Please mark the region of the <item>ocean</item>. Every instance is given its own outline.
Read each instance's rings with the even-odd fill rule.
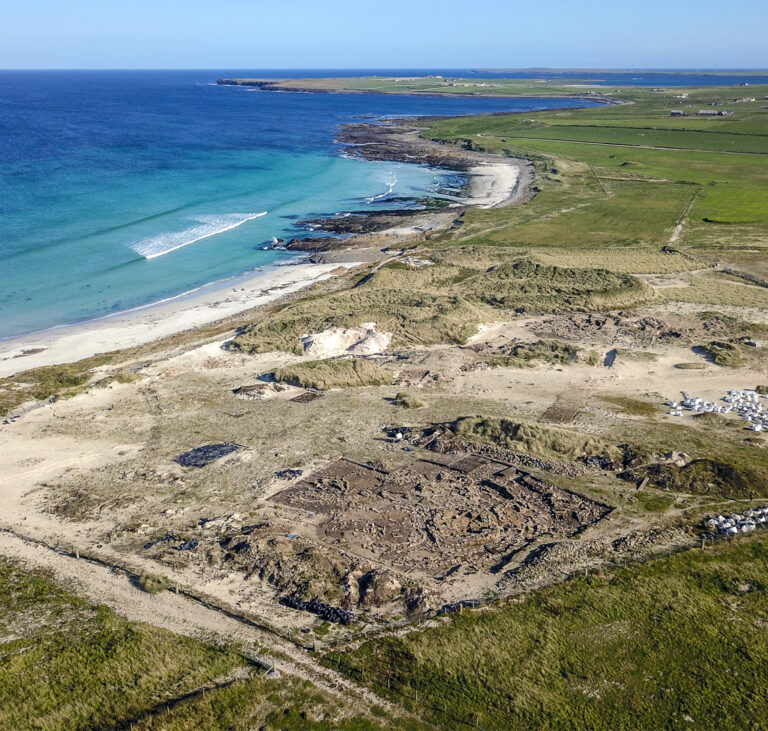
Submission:
[[[404,205],[400,199],[426,197],[445,184],[456,184],[455,175],[415,165],[363,161],[346,157],[334,138],[340,124],[375,117],[485,113],[581,105],[586,103],[559,99],[491,99],[277,93],[215,85],[217,77],[261,72],[203,71],[0,72],[0,339],[99,317],[170,298],[205,285],[290,260],[295,254],[266,248],[274,237],[288,238],[299,233],[294,222],[314,215]]]

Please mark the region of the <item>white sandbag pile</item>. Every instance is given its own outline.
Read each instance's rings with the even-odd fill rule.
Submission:
[[[678,417],[683,415],[683,408],[695,413],[714,413],[727,414],[732,412],[736,413],[751,425],[752,430],[756,432],[768,431],[768,414],[760,400],[760,396],[756,391],[749,389],[732,389],[721,399],[726,405],[711,401],[707,401],[697,396],[692,396],[685,392],[681,393],[683,397],[681,402],[673,401],[669,403],[669,415]]]
[[[731,536],[743,533],[749,533],[760,527],[768,527],[768,506],[746,509],[742,514],[733,513],[728,516],[718,515],[705,519],[705,524],[708,530],[713,534],[720,536]]]

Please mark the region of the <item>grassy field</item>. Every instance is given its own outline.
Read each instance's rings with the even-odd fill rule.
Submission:
[[[69,729],[111,725],[140,715],[164,700],[190,692],[200,686],[246,665],[239,655],[225,648],[202,644],[149,626],[126,622],[104,607],[96,607],[60,589],[43,574],[25,572],[4,560],[0,561],[0,727]]]
[[[398,721],[382,716],[380,722],[346,706],[344,702],[317,690],[310,683],[290,678],[268,679],[249,665],[234,648],[200,642],[146,625],[125,621],[104,606],[94,606],[57,586],[48,576],[0,559],[0,729],[81,729],[104,728],[165,729],[313,729],[322,730],[336,728],[352,730],[398,727]]]
[[[582,97],[599,96],[604,94],[621,98],[641,94],[650,98],[673,98],[680,91],[689,91],[689,89],[670,89],[662,93],[639,87],[608,86],[596,88],[588,88],[579,85],[594,84],[588,79],[580,78],[577,71],[573,77],[555,82],[548,79],[546,70],[542,70],[540,79],[494,78],[420,77],[377,76],[288,79],[240,79],[246,81],[260,80],[269,82],[274,89],[286,88],[312,91],[361,92],[485,96],[515,96]],[[734,87],[730,96],[737,98],[746,96]],[[690,74],[689,79],[693,89],[697,79],[696,74]],[[748,95],[753,96],[758,86],[752,86]],[[712,87],[703,87],[700,91],[705,94]]]
[[[530,728],[565,729],[681,729],[695,727],[726,729],[759,728],[768,711],[764,689],[768,680],[768,613],[765,606],[768,583],[768,539],[763,535],[747,541],[720,544],[606,574],[579,578],[553,588],[539,591],[499,608],[453,614],[438,627],[404,636],[375,639],[351,651],[328,654],[327,663],[409,706],[440,728],[479,727],[486,729]]]
[[[390,77],[341,77],[290,79],[268,79],[271,88],[280,89],[298,89],[307,91],[359,92],[406,94],[481,96],[559,96],[563,97],[586,96],[584,91],[569,86],[515,79],[462,79]],[[260,79],[243,79],[249,81]]]
[[[453,118],[428,123],[423,136],[505,155],[534,159],[539,173],[539,195],[530,205],[509,212],[499,209],[469,212],[465,227],[453,242],[480,242],[511,246],[544,246],[564,249],[612,247],[632,246],[633,252],[623,252],[629,271],[636,257],[655,252],[668,243],[676,224],[685,218],[685,227],[675,246],[692,256],[723,256],[738,263],[740,251],[754,255],[754,246],[765,247],[768,236],[768,114],[762,102],[734,102],[740,91],[733,88],[684,89],[689,98],[682,100],[674,98],[680,90],[663,94],[625,88],[622,93],[627,105],[478,118]],[[734,111],[733,116],[706,118],[698,116],[698,109],[727,109]],[[682,108],[688,117],[669,117],[671,108]],[[765,96],[768,86],[749,91],[757,98]]]

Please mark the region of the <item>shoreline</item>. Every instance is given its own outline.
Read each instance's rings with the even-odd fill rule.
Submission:
[[[434,119],[428,116],[403,120],[391,120],[384,123],[359,123],[343,125],[337,139],[339,143],[346,146],[349,154],[371,161],[392,161],[417,164],[464,173],[469,177],[469,195],[456,207],[494,207],[526,202],[533,197],[532,184],[535,176],[533,164],[528,160],[465,149],[458,146],[420,137],[420,122]],[[500,191],[490,196],[490,188]]]
[[[588,100],[611,104],[624,103],[606,95],[597,96],[585,94],[558,94],[554,96],[550,93],[504,94],[506,93],[488,94],[465,92],[414,91],[410,90],[387,91],[376,89],[352,89],[342,88],[338,89],[318,87],[282,86],[280,84],[291,79],[253,79],[223,78],[216,81],[217,86],[224,86],[254,88],[273,93],[332,94],[348,94],[397,95],[436,98],[483,98],[487,99],[548,98],[566,99],[583,101]],[[501,112],[497,114],[505,114],[508,112]]]
[[[147,344],[183,332],[229,319],[248,310],[270,303],[366,262],[356,261],[316,263],[299,260],[295,263],[271,267],[264,271],[255,271],[158,302],[79,323],[60,326],[0,341],[0,379],[34,368],[73,362],[98,354]]]
[[[0,379],[35,368],[74,362],[98,354],[143,345],[214,323],[224,323],[247,311],[299,292],[308,286],[386,257],[388,249],[451,229],[467,207],[488,208],[524,202],[532,197],[533,165],[527,161],[471,151],[419,138],[418,117],[384,124],[356,124],[343,126],[338,139],[348,147],[347,153],[364,159],[404,162],[463,172],[468,178],[468,194],[445,208],[415,210],[397,209],[397,221],[381,229],[374,222],[394,212],[383,210],[358,212],[363,222],[360,232],[344,238],[334,238],[331,222],[316,229],[328,233],[326,237],[293,240],[289,248],[297,253],[296,261],[273,266],[202,286],[189,292],[120,312],[69,325],[62,325],[0,340]],[[345,221],[341,218],[326,217],[323,222]]]

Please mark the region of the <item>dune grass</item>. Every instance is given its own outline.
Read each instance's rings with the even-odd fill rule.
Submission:
[[[226,648],[206,644],[145,625],[124,621],[106,607],[95,607],[59,588],[44,574],[23,570],[0,558],[0,727],[11,729],[30,728],[67,729],[105,727],[141,715],[172,694],[181,695],[246,664],[238,654]]]
[[[578,357],[581,349],[574,345],[560,341],[550,340],[540,340],[528,343],[520,343],[511,347],[506,354],[492,356],[491,365],[509,367],[532,367],[541,363],[568,365],[574,362]]]
[[[674,465],[664,464],[653,464],[631,471],[633,479],[638,480],[648,476],[651,484],[667,491],[741,499],[765,493],[765,487],[761,478],[765,475],[759,468],[736,464],[726,458],[703,458],[694,460],[684,467],[680,468]]]
[[[476,331],[476,324],[484,319],[483,310],[460,297],[401,289],[393,290],[361,287],[314,299],[302,300],[249,325],[234,341],[234,347],[245,352],[266,352],[279,350],[301,354],[303,350],[300,339],[304,333],[320,332],[333,327],[359,327],[362,322],[376,322],[379,330],[394,333],[394,345],[408,344],[463,343]]]
[[[768,642],[766,604],[768,581],[768,538],[763,534],[747,540],[721,543],[606,574],[578,578],[552,588],[541,590],[489,611],[455,613],[437,628],[369,641],[353,651],[328,653],[326,663],[419,712],[438,728],[456,728],[457,721],[487,729],[531,728],[566,729],[683,729],[695,726],[723,729],[749,728],[768,714],[768,698],[759,690],[768,684]]]
[[[320,390],[328,390],[334,388],[342,388],[390,385],[394,379],[394,374],[373,362],[357,358],[344,358],[329,360],[319,360],[296,363],[282,368],[275,372],[276,380],[304,388],[310,388]]]
[[[74,363],[48,366],[27,370],[13,376],[0,379],[0,414],[7,413],[28,400],[42,401],[53,396],[67,397],[78,394],[92,378],[93,369],[108,363],[115,357],[113,353],[91,357]]]
[[[708,305],[720,305],[740,307],[754,307],[768,309],[768,289],[743,282],[736,282],[716,272],[689,276],[689,286],[664,288],[658,294],[662,300]]]
[[[743,353],[740,346],[724,341],[711,341],[703,347],[703,352],[716,364],[720,366],[731,367],[738,367],[743,361]]]
[[[479,417],[461,417],[451,426],[456,435],[464,439],[492,444],[517,452],[521,452],[549,459],[576,459],[581,457],[601,456],[616,461],[621,460],[622,454],[620,449],[597,437],[559,428],[532,424],[521,423],[501,418],[487,418]]]
[[[402,408],[411,409],[416,409],[423,408],[426,404],[424,401],[411,394],[404,392],[398,392],[395,396],[393,402],[394,405]]]
[[[246,327],[234,340],[234,347],[246,352],[266,352],[277,349],[301,354],[301,335],[310,332],[319,332],[332,327],[357,327],[363,322],[376,322],[378,329],[393,333],[393,347],[444,343],[461,344],[474,334],[479,323],[522,309],[528,312],[568,311],[615,307],[631,307],[654,298],[651,289],[636,277],[625,273],[613,273],[604,269],[559,267],[541,263],[524,254],[496,250],[492,247],[469,246],[443,249],[434,258],[435,265],[417,269],[392,265],[385,266],[350,289],[323,296],[307,298],[291,304]]]

